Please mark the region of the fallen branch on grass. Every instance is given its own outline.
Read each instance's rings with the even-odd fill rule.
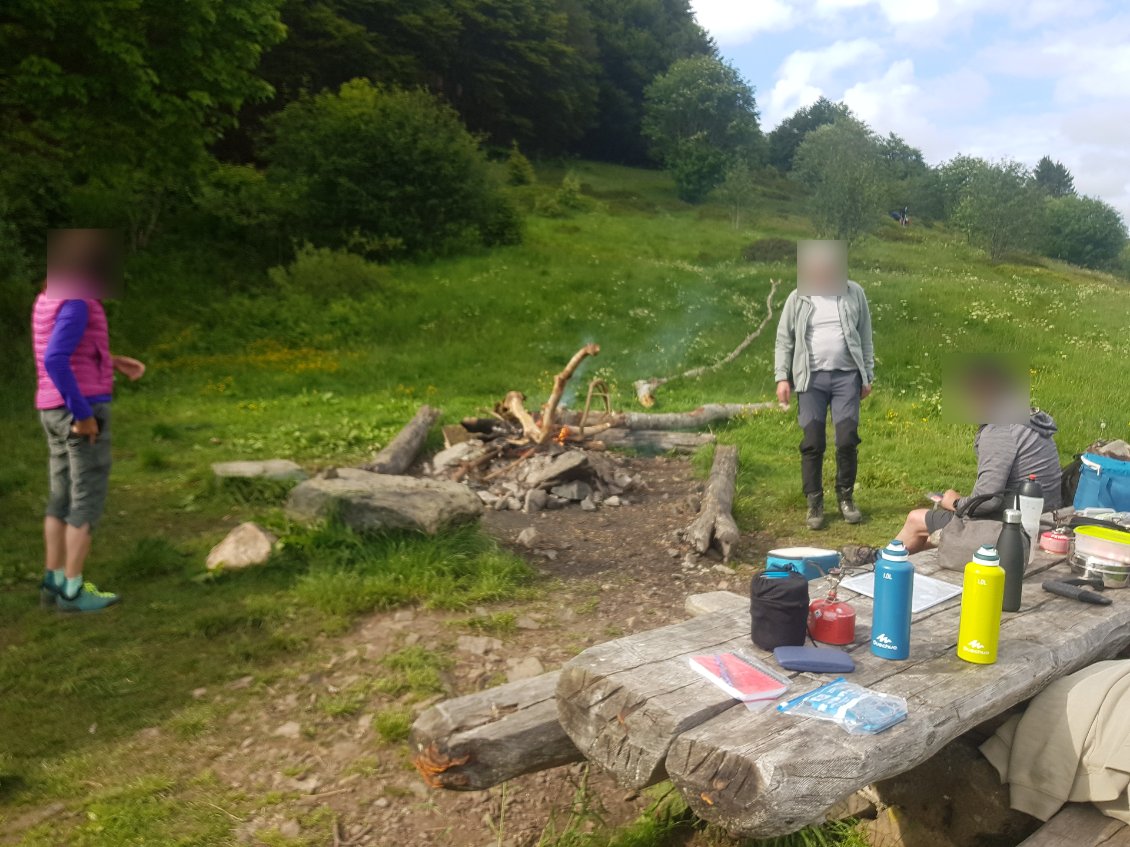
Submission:
[[[688,379],[696,378],[704,374],[718,369],[735,360],[758,337],[773,317],[773,298],[782,282],[778,279],[770,279],[770,292],[766,299],[766,315],[756,329],[744,338],[736,348],[724,357],[709,365],[702,366],[668,377],[659,377],[637,380],[634,384],[638,401],[645,407],[651,408],[655,402],[654,392],[661,386],[678,378]]]

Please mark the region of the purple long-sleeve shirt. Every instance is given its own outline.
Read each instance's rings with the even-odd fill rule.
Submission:
[[[83,300],[76,299],[65,302],[58,311],[55,324],[45,352],[44,365],[48,375],[62,396],[66,407],[76,420],[84,420],[92,416],[91,404],[110,402],[111,395],[83,396],[70,363],[70,358],[75,351],[85,332],[89,318],[89,308]]]

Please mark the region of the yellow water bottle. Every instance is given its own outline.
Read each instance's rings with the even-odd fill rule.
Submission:
[[[999,564],[999,557],[994,545],[984,545],[979,548],[965,568],[957,650],[958,657],[968,662],[979,664],[994,664],[997,658],[1005,582],[1005,573]]]

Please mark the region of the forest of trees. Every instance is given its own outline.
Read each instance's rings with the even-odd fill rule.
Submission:
[[[0,311],[14,282],[33,278],[47,228],[63,225],[103,225],[123,228],[132,249],[142,249],[163,229],[189,218],[202,236],[262,248],[275,263],[303,242],[352,250],[377,259],[439,254],[520,239],[521,214],[487,159],[511,156],[511,183],[531,179],[525,156],[600,160],[669,169],[681,199],[694,203],[713,196],[728,204],[739,221],[743,193],[772,169],[795,179],[807,198],[814,227],[821,235],[857,239],[879,224],[888,210],[909,207],[915,222],[945,221],[997,259],[1015,251],[1032,251],[1094,267],[1113,268],[1126,247],[1126,226],[1116,211],[1099,199],[1078,196],[1069,170],[1048,156],[1031,172],[1017,164],[958,157],[935,168],[896,134],[880,137],[841,104],[819,99],[764,133],[753,86],[722,59],[685,0],[416,0],[410,6],[396,0],[107,0],[95,4],[17,0],[0,11]],[[579,185],[568,184],[553,203],[579,203]]]

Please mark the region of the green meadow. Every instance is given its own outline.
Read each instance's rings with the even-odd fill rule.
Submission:
[[[6,438],[0,483],[0,824],[51,802],[117,822],[111,827],[79,823],[66,844],[230,844],[232,821],[192,799],[221,791],[163,761],[129,762],[129,738],[144,726],[171,726],[187,739],[196,731],[190,689],[271,672],[372,610],[407,604],[463,609],[540,590],[531,570],[474,528],[437,539],[390,537],[363,540],[336,529],[310,530],[289,526],[277,506],[283,491],[261,486],[217,486],[210,474],[212,461],[285,456],[312,469],[362,460],[390,438],[422,402],[439,405],[449,422],[489,407],[514,388],[540,404],[556,371],[581,344],[596,341],[602,349],[577,378],[604,377],[625,409],[634,407],[632,381],[709,363],[728,352],[762,319],[771,278],[782,278],[775,311],[796,280],[793,261],[749,262],[742,252],[759,239],[811,236],[791,184],[768,182],[737,228],[723,205],[689,206],[678,201],[665,174],[581,162],[572,166],[584,192],[564,205],[554,202],[565,168],[541,168],[537,185],[517,189],[527,210],[525,243],[469,257],[379,266],[349,254],[304,249],[291,264],[263,272],[236,251],[213,255],[186,234],[159,243],[131,264],[127,296],[109,309],[115,351],[143,359],[150,369],[140,384],[121,385],[114,402],[115,463],[110,503],[88,566],[88,577],[125,598],[112,613],[75,619],[36,608],[46,455],[32,401],[31,363],[9,362],[0,415]],[[1030,368],[1033,401],[1056,417],[1063,461],[1098,437],[1130,439],[1130,285],[1111,276],[1021,256],[994,264],[942,227],[902,229],[889,222],[850,250],[851,274],[868,292],[874,321],[877,375],[873,397],[864,402],[858,502],[869,520],[855,528],[834,520],[819,534],[804,530],[794,413],[766,412],[717,428],[719,440],[741,446],[737,516],[743,529],[783,543],[884,543],[928,490],[971,487],[973,429],[942,422],[940,376],[945,358],[959,352],[994,351],[1020,353]],[[765,332],[736,362],[699,380],[672,382],[660,389],[658,411],[686,410],[705,402],[757,402],[773,398],[773,320]],[[285,547],[271,567],[213,578],[204,576],[203,557],[234,522],[257,518],[280,534]],[[25,836],[24,845],[65,843],[50,821]],[[252,808],[256,798],[227,797],[233,808]],[[711,459],[707,450],[694,458],[703,474]]]

